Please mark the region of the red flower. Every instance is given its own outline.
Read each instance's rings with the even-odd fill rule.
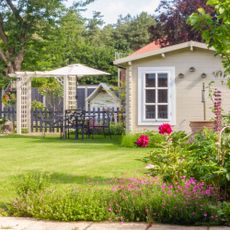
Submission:
[[[147,147],[149,143],[149,137],[146,135],[142,135],[137,139],[136,144],[137,146],[142,147]]]
[[[167,123],[165,123],[159,126],[159,133],[164,135],[165,134],[171,134],[173,130],[172,129],[171,125]]]

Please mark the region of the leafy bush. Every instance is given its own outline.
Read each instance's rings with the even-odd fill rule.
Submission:
[[[175,224],[226,224],[229,222],[230,208],[229,202],[219,203],[215,187],[207,185],[203,182],[199,182],[192,178],[188,180],[183,177],[179,184],[161,184],[158,179],[150,177],[139,178],[121,179],[115,181],[115,186],[111,190],[98,190],[94,188],[86,189],[54,189],[49,186],[47,174],[30,173],[21,177],[17,184],[17,197],[8,207],[8,213],[15,216],[28,216],[43,219],[66,221],[103,221],[107,220],[126,221],[141,221],[166,223]]]
[[[217,171],[219,167],[217,159],[218,151],[216,143],[218,138],[217,134],[205,128],[202,132],[198,133],[194,136],[193,140],[189,147],[190,153],[187,160],[189,162],[188,169],[189,172],[191,177],[195,177],[198,180],[204,180],[209,181],[214,178],[213,177],[213,172]]]
[[[215,187],[208,186],[201,182],[196,181],[192,178],[188,180],[181,178],[182,179],[181,183],[178,183],[176,187],[171,184],[164,184],[160,187],[159,183],[155,180],[137,179],[133,178],[127,183],[121,183],[113,189],[114,194],[111,198],[109,209],[114,215],[115,220],[124,221],[135,221],[154,222],[156,221],[161,223],[194,225],[201,224],[218,224],[229,223],[225,212],[223,208],[219,207],[218,198]],[[222,213],[221,217],[218,212]],[[217,207],[219,208],[212,208]]]
[[[155,137],[161,137],[158,142],[154,141],[155,145],[143,160],[147,165],[150,175],[154,176],[158,176],[164,181],[174,183],[180,181],[181,176],[193,177],[200,181],[205,181],[218,187],[220,191],[224,194],[224,199],[229,199],[230,185],[230,138],[228,134],[223,134],[220,142],[218,134],[205,128],[202,132],[195,134],[192,138],[186,135],[186,133],[180,131],[172,133],[169,135],[163,135],[155,134]],[[151,139],[151,134],[149,134],[149,135]]]
[[[188,137],[185,133],[180,131],[181,132],[175,132],[170,135],[164,137],[163,141],[158,144],[155,144],[155,146],[143,160],[143,161],[148,164],[153,166],[149,168],[149,173],[153,176],[159,176],[164,181],[170,182],[174,182],[179,181],[182,176],[187,175],[187,164],[186,159],[189,152],[187,148],[188,143]]]
[[[121,145],[123,147],[132,147],[136,146],[135,143],[139,135],[140,134],[127,134],[122,136]]]
[[[31,172],[22,176],[17,180],[16,185],[17,198],[8,206],[8,210],[9,214],[16,216],[26,216],[45,219],[55,220],[70,221],[74,220],[97,221],[107,220],[109,212],[108,213],[107,205],[109,198],[107,194],[102,191],[92,190],[56,190],[51,188],[49,183],[49,176],[45,174]]]
[[[39,194],[35,194],[28,200],[27,205],[27,211],[30,206],[30,212],[31,216],[37,218],[53,220],[68,221],[101,221],[109,219],[109,213],[107,207],[108,199],[107,194],[102,191],[90,190],[66,190],[64,191],[48,189]]]
[[[111,134],[116,135],[122,135],[125,131],[124,124],[122,123],[112,123],[111,122],[110,127]]]
[[[49,184],[49,178],[48,174],[44,173],[34,172],[33,171],[16,178],[16,184],[15,182],[16,188],[16,192],[18,196],[23,197],[24,197],[32,193],[37,193],[45,189]]]
[[[148,136],[149,140],[148,146],[146,147],[155,147],[159,145],[159,144],[164,142],[166,137],[165,136],[158,133],[154,131],[144,131],[143,133],[127,134],[122,137],[122,139],[121,146],[126,147],[135,147],[137,146],[136,143],[138,139],[141,135],[145,135]]]
[[[35,100],[33,100],[31,104],[32,109],[33,109],[36,110],[34,109],[43,110],[45,108],[43,103],[39,101]]]

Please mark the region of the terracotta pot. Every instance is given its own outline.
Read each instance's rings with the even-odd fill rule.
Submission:
[[[211,130],[214,130],[215,126],[215,122],[213,121],[190,121],[190,126],[193,134],[194,133],[199,132],[203,130],[205,128],[207,128]]]

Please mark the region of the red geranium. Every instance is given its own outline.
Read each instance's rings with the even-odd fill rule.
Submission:
[[[165,135],[163,134],[168,134],[168,135],[172,133],[173,130],[172,129],[171,125],[167,123],[165,123],[159,126],[159,133]]]
[[[143,134],[144,135],[142,135],[137,139],[136,144],[137,146],[142,147],[147,147],[149,143],[149,137],[148,136]]]

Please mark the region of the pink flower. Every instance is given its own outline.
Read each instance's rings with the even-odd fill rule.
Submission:
[[[163,123],[163,124],[159,126],[159,133],[165,135],[163,134],[168,134],[168,135],[172,133],[172,129],[171,125],[167,123]]]
[[[137,146],[142,147],[147,147],[149,143],[149,137],[148,136],[143,134],[144,135],[142,135],[137,139],[136,144]]]

